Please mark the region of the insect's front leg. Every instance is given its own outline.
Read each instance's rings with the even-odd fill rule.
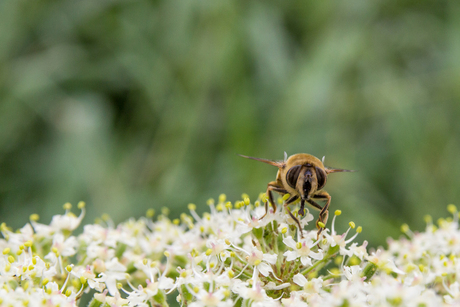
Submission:
[[[316,225],[319,230],[318,229],[317,237],[319,238],[320,235],[324,228],[319,225],[319,222],[321,222],[325,225],[327,222],[329,212],[328,211],[331,200],[331,197],[327,192],[323,191],[319,191],[318,193],[313,196],[313,198],[318,199],[327,199],[326,204],[322,208],[314,202],[314,201],[308,203],[316,205],[319,210],[321,208],[321,209]]]
[[[278,185],[277,181],[271,181],[273,182],[269,182],[268,185],[266,193],[268,197],[268,201],[266,202],[265,203],[265,213],[260,219],[260,220],[264,218],[267,215],[268,211],[268,203],[270,202],[274,210],[275,213],[277,208],[273,198],[272,191],[278,192],[282,194],[286,194],[287,192],[285,189]]]
[[[302,239],[303,237],[303,232],[299,219],[293,215],[291,211],[289,210],[288,205],[292,203],[298,199],[300,197],[297,195],[293,195],[289,197],[284,204],[284,206],[286,210],[290,216],[297,224],[298,225],[301,236]]]

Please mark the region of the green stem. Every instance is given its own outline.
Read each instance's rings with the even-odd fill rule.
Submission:
[[[305,275],[312,271],[314,269],[318,268],[320,269],[326,265],[332,257],[333,255],[325,257],[321,260],[318,261],[310,267],[306,269],[305,270],[300,272],[303,275]]]

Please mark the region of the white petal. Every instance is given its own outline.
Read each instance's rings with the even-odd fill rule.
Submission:
[[[322,252],[314,252],[310,251],[309,256],[314,259],[317,260],[321,260],[323,259],[323,255]]]
[[[307,265],[310,266],[312,265],[311,258],[307,256],[302,256],[301,259],[302,264],[305,266]]]
[[[171,278],[165,277],[161,277],[159,280],[159,289],[170,289],[174,287],[174,280]]]
[[[260,263],[257,267],[262,275],[267,276],[269,275],[269,272],[273,272],[272,267],[267,264],[262,262],[263,263]]]
[[[277,260],[277,255],[275,254],[263,254],[263,260],[264,260],[271,264],[275,264]]]
[[[293,282],[302,287],[306,284],[308,280],[305,277],[305,276],[299,273],[297,274],[293,277]]]
[[[294,251],[286,251],[283,255],[285,256],[287,261],[292,261],[296,259],[297,259],[298,255],[298,253]]]
[[[114,296],[118,291],[116,283],[116,280],[111,278],[108,278],[105,282],[105,283],[110,294],[110,295]]]
[[[284,243],[289,247],[294,249],[298,248],[296,246],[296,242],[293,240],[291,236],[289,236],[283,239],[283,243]]]

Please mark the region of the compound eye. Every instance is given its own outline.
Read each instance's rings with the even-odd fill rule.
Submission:
[[[296,184],[300,173],[301,167],[301,165],[296,165],[298,166],[293,166],[293,167],[289,169],[286,175],[286,181],[290,187],[294,189],[296,188]]]
[[[318,184],[317,190],[319,190],[323,188],[326,183],[327,176],[326,172],[322,169],[318,167],[315,166],[316,173]]]

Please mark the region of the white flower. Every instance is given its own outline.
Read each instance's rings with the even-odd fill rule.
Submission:
[[[224,291],[226,291],[224,289],[220,289],[214,292],[210,292],[203,290],[205,289],[200,289],[198,293],[194,294],[197,300],[196,302],[192,302],[189,307],[229,307],[233,306],[233,302],[229,299],[225,299]]]
[[[101,243],[96,241],[95,242],[91,242],[86,249],[87,255],[90,259],[107,260],[111,259],[115,257],[115,250],[106,246],[101,245]]]
[[[113,258],[104,264],[105,268],[104,272],[100,273],[100,281],[104,281],[110,294],[113,296],[118,293],[118,290],[116,284],[117,281],[126,279],[125,271],[126,273],[126,267],[120,263],[119,263],[117,258]]]
[[[291,251],[285,251],[284,255],[287,261],[292,261],[298,258],[300,258],[302,264],[306,266],[307,265],[311,267],[312,263],[311,259],[319,260],[323,259],[323,255],[321,251],[314,252],[310,249],[318,243],[314,243],[310,238],[306,238],[302,239],[298,242],[294,241],[291,236],[286,237],[282,240],[286,245],[294,250]]]
[[[281,299],[282,305],[285,307],[308,307],[308,304],[303,301],[300,295],[296,292],[291,292],[291,294],[290,298],[287,298]]]
[[[375,264],[381,269],[389,269],[394,272],[400,274],[405,274],[405,272],[398,268],[395,264],[392,258],[392,256],[379,249],[379,250],[366,257],[366,261],[367,260]]]
[[[280,304],[275,300],[267,295],[265,291],[261,286],[260,283],[255,283],[253,287],[251,288],[245,288],[240,291],[239,294],[243,299],[248,299],[252,301],[252,306],[262,307],[267,306],[280,306]]]
[[[53,216],[50,226],[57,231],[67,230],[68,231],[72,231],[76,229],[80,224],[85,214],[85,210],[83,207],[80,214],[77,218],[72,212],[68,211],[65,215],[57,215]]]
[[[362,277],[360,275],[360,274],[362,271],[361,267],[358,265],[357,265],[349,267],[350,266],[344,266],[343,269],[344,274],[346,278],[350,281],[358,281],[362,280]]]
[[[445,295],[444,298],[445,302],[451,305],[460,305],[460,284],[456,281],[453,283],[448,287],[444,284],[445,288],[445,289],[448,293],[448,295]]]
[[[277,259],[277,255],[275,254],[265,254],[261,251],[255,248],[254,247],[247,257],[247,260],[249,264],[254,266],[263,276],[268,276],[270,272],[274,272],[273,271],[272,267],[268,264],[275,264]]]
[[[354,255],[360,259],[363,260],[365,256],[366,258],[368,255],[366,247],[367,247],[368,243],[367,241],[364,241],[362,245],[360,246],[355,242],[356,243],[352,243],[352,244],[349,248],[349,249],[353,255]]]
[[[303,287],[305,292],[308,293],[318,293],[322,287],[323,285],[323,280],[321,277],[317,278],[313,278],[309,281],[310,280],[307,280],[305,276],[299,273],[293,277],[293,282],[302,287]]]
[[[78,245],[78,243],[75,237],[71,236],[66,239],[65,239],[63,234],[61,233],[56,233],[53,237],[53,242],[52,247],[57,249],[60,255],[64,256],[64,257],[68,256],[72,256],[76,253],[76,249]]]
[[[78,278],[82,278],[82,277],[86,279],[88,284],[91,289],[94,289],[100,292],[102,292],[105,288],[105,283],[100,280],[102,279],[98,278],[97,278],[90,265],[87,265],[86,268],[82,267],[77,267],[71,271],[71,274],[77,277]]]

